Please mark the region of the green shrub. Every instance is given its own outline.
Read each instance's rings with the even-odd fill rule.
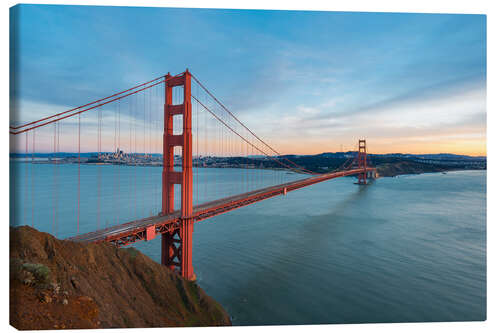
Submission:
[[[50,275],[50,269],[46,266],[42,264],[28,263],[24,263],[22,266],[23,269],[27,271],[32,273],[38,283],[42,283],[44,284],[49,283]]]

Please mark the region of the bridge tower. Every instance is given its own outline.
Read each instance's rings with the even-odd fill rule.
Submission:
[[[192,265],[192,244],[193,222],[192,216],[193,208],[192,196],[193,192],[192,161],[192,122],[191,89],[191,75],[187,69],[182,76],[171,77],[168,73],[165,78],[164,132],[163,141],[162,200],[162,214],[165,215],[174,212],[174,184],[181,184],[181,225],[179,229],[162,234],[162,246],[161,263],[171,269],[180,273],[185,279],[196,280]],[[177,145],[182,147],[182,172],[174,171],[174,149]],[[177,86],[183,86],[183,104],[172,105],[172,89]],[[182,115],[183,130],[181,134],[173,135],[173,119],[175,115]]]
[[[357,160],[358,168],[362,168],[366,170],[367,166],[366,144],[366,140],[364,139],[360,139],[358,143],[358,153]],[[358,174],[358,183],[356,184],[362,185],[366,185],[367,181],[367,172],[363,172]]]

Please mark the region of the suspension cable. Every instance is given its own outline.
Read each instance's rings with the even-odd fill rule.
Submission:
[[[15,130],[29,126],[40,122],[43,121],[56,117],[91,105],[111,98],[122,94],[129,91],[143,86],[158,80],[164,77],[165,76],[161,76],[159,77],[144,83],[140,84],[128,89],[100,99],[94,101],[63,112],[58,113],[35,121],[18,126],[10,126],[9,128],[13,130]]]
[[[215,97],[191,72],[191,75],[196,82],[201,86],[203,90],[215,100],[226,112],[242,126],[258,140],[266,146],[272,151],[276,154],[289,162],[293,165],[294,165],[299,169],[311,174],[319,174],[306,169],[298,165],[292,161],[285,157],[265,142],[252,131],[237,118],[230,110]],[[292,170],[293,168],[288,167]]]
[[[224,121],[219,117],[211,110],[206,106],[198,99],[194,96],[191,97],[196,100],[200,105],[210,113],[221,123],[234,133],[237,135],[249,145],[270,158],[274,160],[281,165],[287,168],[288,169],[297,170],[297,168],[292,168],[288,165],[282,162],[274,156],[270,155],[259,148],[257,147],[232,128]],[[310,174],[315,174],[314,172],[306,170],[302,170]]]
[[[137,90],[135,90],[124,95],[119,96],[107,101],[92,106],[83,110],[77,111],[63,116],[56,119],[48,120],[40,124],[29,127],[20,131],[9,131],[9,133],[15,135],[23,133],[61,120],[78,115],[79,114],[95,109],[99,107],[113,102],[138,93],[145,90],[149,89],[164,82],[166,82],[175,78],[184,75],[181,73],[174,76],[170,77],[166,79],[156,82]],[[48,117],[49,119],[58,116],[54,115],[55,116]],[[42,119],[36,122],[34,123],[38,123],[42,121]]]

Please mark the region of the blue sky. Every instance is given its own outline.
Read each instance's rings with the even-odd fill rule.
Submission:
[[[370,152],[448,152],[486,155],[486,15],[404,14],[329,12],[183,9],[121,7],[20,5],[11,9],[18,43],[13,54],[15,58],[10,70],[17,80],[11,92],[11,100],[20,121],[33,119],[85,103],[169,72],[178,73],[187,67],[198,77],[249,127],[283,153],[318,153],[352,147],[358,138],[367,137]]]

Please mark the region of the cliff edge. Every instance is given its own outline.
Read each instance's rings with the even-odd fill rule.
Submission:
[[[195,282],[187,281],[133,248],[120,249],[110,244],[88,244],[59,240],[49,234],[40,232],[27,226],[10,229],[10,324],[18,329],[30,330],[39,329],[108,328],[143,327],[190,326],[216,326],[231,325],[230,318],[223,308],[203,291]]]

